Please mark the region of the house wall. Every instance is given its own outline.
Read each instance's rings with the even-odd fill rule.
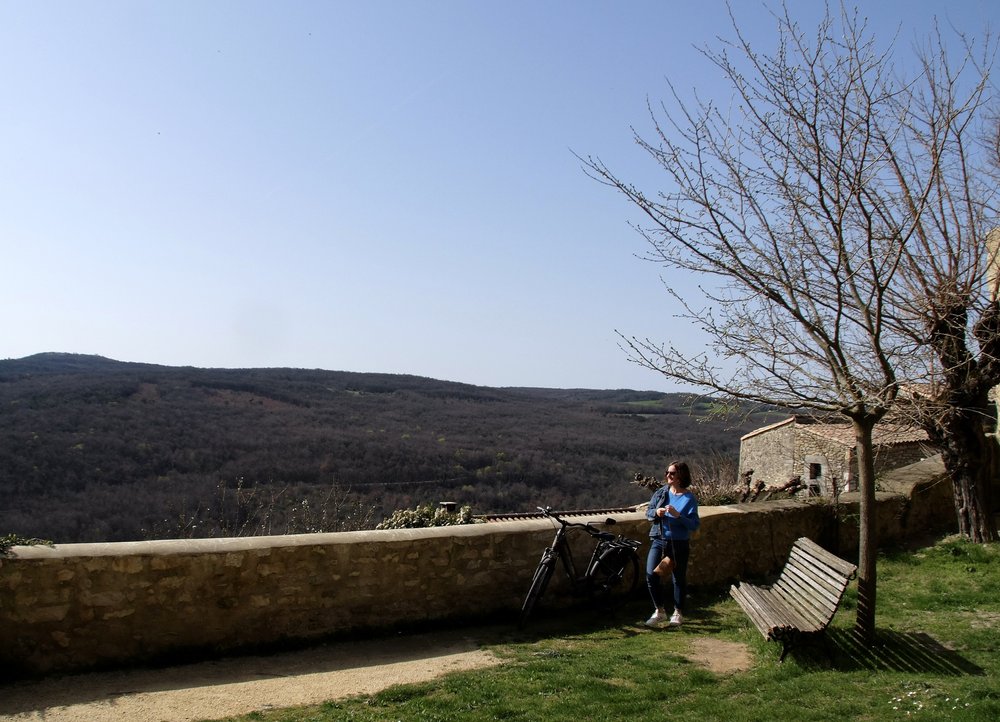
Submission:
[[[802,472],[798,465],[795,449],[795,439],[796,431],[793,422],[760,433],[749,435],[741,439],[739,468],[741,475],[752,469],[754,481],[763,480],[769,485],[783,484],[791,477]]]
[[[804,483],[813,484],[817,493],[823,496],[832,496],[834,492],[856,491],[858,475],[857,459],[852,446],[811,431],[809,425],[790,424],[741,439],[740,464],[741,474],[752,468],[754,481],[763,481],[769,486],[781,485],[798,474]],[[875,473],[879,478],[890,471],[927,458],[935,453],[925,443],[908,442],[877,446],[875,450]],[[818,478],[810,478],[813,467],[819,470]]]
[[[913,442],[878,447],[875,452],[875,461],[876,477],[882,477],[891,470],[914,464],[937,454],[937,452],[932,449],[925,443]]]
[[[935,452],[924,444],[919,442],[879,446],[874,449],[875,457],[874,463],[876,479],[880,479],[893,470],[915,463],[935,455]],[[852,448],[848,455],[849,461],[849,476],[845,477],[845,488],[850,491],[857,491],[859,474],[857,457]],[[843,463],[840,468],[848,468]]]
[[[534,519],[467,526],[268,537],[14,547],[10,557],[0,557],[0,669],[9,677],[172,660],[303,643],[334,636],[438,622],[457,623],[474,619],[513,624],[542,549],[552,540],[553,526],[547,519]],[[857,557],[856,495],[845,494],[837,508],[824,501],[785,500],[702,509],[702,527],[692,545],[689,581],[694,586],[722,587],[739,578],[761,578],[779,571],[796,537],[809,536],[845,558]],[[893,493],[878,494],[877,527],[881,545],[899,542],[955,521],[941,509],[951,509],[950,484],[929,483],[943,472],[935,466],[904,480]],[[616,514],[616,531],[648,543],[649,525],[642,512]],[[560,608],[576,601],[558,575],[543,601],[543,608]],[[912,493],[921,483],[927,490]]]
[[[797,469],[796,473],[801,474],[803,482],[816,485],[818,493],[823,496],[831,496],[836,492],[849,491],[854,489],[848,484],[851,477],[853,458],[850,449],[843,444],[809,432],[805,429],[797,429],[794,447],[794,465]],[[821,466],[821,472],[818,479],[810,479],[809,466],[812,462]]]

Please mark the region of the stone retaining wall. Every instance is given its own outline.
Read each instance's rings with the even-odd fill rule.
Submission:
[[[248,538],[59,545],[55,547],[15,547],[10,557],[0,558],[0,665],[7,677],[140,663],[306,642],[336,635],[433,622],[514,619],[542,549],[550,542],[554,529],[548,520],[524,520],[453,527]],[[702,528],[692,545],[690,584],[723,588],[736,578],[760,578],[780,570],[794,539],[807,535],[848,559],[857,554],[856,502],[846,495],[836,514],[829,502],[779,501],[702,509]],[[955,525],[949,484],[933,483],[943,473],[938,463],[900,481],[892,493],[879,493],[880,543],[900,542],[915,534]],[[646,541],[649,526],[642,513],[617,514],[615,531]],[[569,603],[558,583],[554,585],[545,605]]]

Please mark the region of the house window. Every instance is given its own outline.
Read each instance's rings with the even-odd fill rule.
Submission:
[[[807,480],[808,493],[810,496],[815,495],[829,495],[831,490],[828,486],[828,481],[826,477],[830,470],[827,458],[820,454],[808,454],[803,460],[804,464],[803,473]]]

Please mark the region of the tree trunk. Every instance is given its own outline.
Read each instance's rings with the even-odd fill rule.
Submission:
[[[942,429],[940,438],[943,462],[952,480],[955,509],[959,533],[977,543],[995,542],[998,537],[990,501],[990,486],[992,482],[993,462],[993,440],[987,437],[987,430],[982,422],[982,415],[974,409],[954,408],[941,423]]]
[[[855,434],[860,496],[859,523],[858,602],[855,635],[863,644],[870,645],[875,641],[876,576],[876,565],[878,548],[875,491],[874,455],[872,444],[872,431],[877,418],[873,416],[851,417]]]

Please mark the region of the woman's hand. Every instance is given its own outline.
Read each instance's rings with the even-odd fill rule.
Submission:
[[[665,515],[660,512],[664,512],[675,518],[679,517],[680,515],[679,511],[674,508],[673,506],[668,504],[665,508],[658,509],[657,512],[659,516]]]

